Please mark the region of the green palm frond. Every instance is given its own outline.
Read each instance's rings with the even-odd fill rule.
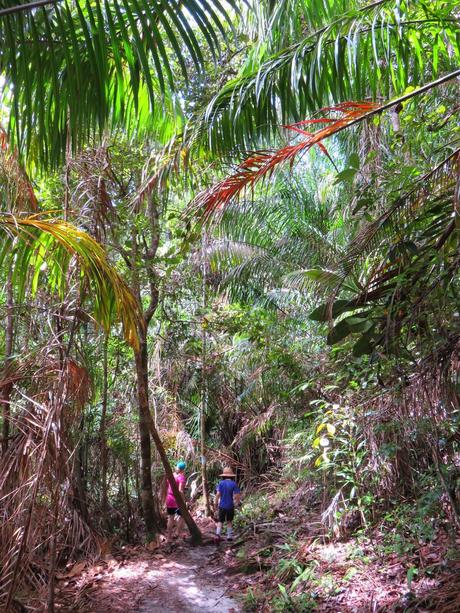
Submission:
[[[285,275],[284,282],[286,286],[300,291],[305,292],[314,288],[317,293],[334,291],[339,285],[342,289],[354,292],[358,291],[359,287],[352,282],[356,280],[345,281],[342,275],[335,270],[317,267],[309,269],[297,270]]]
[[[259,304],[278,306],[280,297],[285,301],[288,294],[296,301],[302,288],[300,283],[296,284],[291,276],[300,268],[324,265],[329,261],[335,261],[341,253],[341,241],[329,212],[330,203],[318,203],[315,194],[316,185],[291,177],[284,177],[254,203],[243,201],[231,205],[226,211],[216,229],[219,238],[209,253],[213,269],[221,274],[220,287],[236,300],[245,301],[255,301]]]
[[[212,100],[203,117],[213,149],[221,152],[236,148],[251,149],[262,137],[273,142],[280,125],[300,121],[319,108],[348,100],[387,99],[403,93],[408,86],[413,86],[456,68],[460,59],[460,29],[457,10],[459,5],[455,0],[443,3],[429,3],[416,0],[380,0],[363,7],[361,2],[297,2],[297,21],[292,32],[282,36],[280,19],[293,3],[275,2],[267,20],[264,49],[256,62],[252,54],[237,77],[225,85]],[[290,29],[293,13],[291,9],[291,19],[284,20]],[[279,48],[287,40],[292,41],[287,47]]]
[[[182,115],[180,103],[175,94],[177,82],[187,78],[191,72],[202,70],[209,59],[207,55],[218,58],[221,43],[233,26],[234,17],[240,3],[235,0],[161,0],[154,3],[143,0],[64,0],[33,9],[0,16],[0,73],[6,80],[2,99],[10,109],[10,132],[20,152],[35,152],[44,165],[57,165],[63,158],[69,136],[74,150],[91,135],[104,130],[107,125],[121,125],[129,130],[153,128],[166,139],[171,136]],[[17,4],[17,0],[5,0],[6,9]]]
[[[95,320],[107,330],[116,319],[122,321],[126,340],[133,346],[137,346],[140,321],[137,302],[129,288],[108,260],[103,247],[87,234],[69,223],[59,220],[46,218],[42,215],[24,216],[0,213],[0,266],[11,265],[13,272],[13,281],[20,303],[28,286],[34,294],[42,283],[46,283],[49,288],[63,297],[72,263],[76,260],[80,267],[83,284],[83,293],[90,296],[94,311]]]

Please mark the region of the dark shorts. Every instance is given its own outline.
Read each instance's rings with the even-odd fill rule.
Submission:
[[[234,517],[234,508],[230,509],[224,509],[219,507],[219,523],[222,523],[226,521],[232,521]]]
[[[181,512],[180,508],[175,508],[167,507],[167,514],[172,516],[175,515],[181,516]]]

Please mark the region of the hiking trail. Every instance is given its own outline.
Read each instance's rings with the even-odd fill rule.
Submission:
[[[234,555],[225,544],[218,547],[214,545],[190,546],[183,541],[179,541],[170,548],[164,544],[154,547],[125,547],[113,557],[82,568],[78,563],[59,581],[57,610],[84,611],[88,613],[164,613],[210,613],[218,610],[222,613],[240,613],[242,609],[234,594],[238,589],[238,585],[232,585],[232,577],[228,577],[225,559]]]

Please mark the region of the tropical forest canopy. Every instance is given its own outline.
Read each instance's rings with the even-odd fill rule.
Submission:
[[[241,539],[234,557],[259,571],[255,587],[243,582],[240,595],[246,611],[358,610],[356,606],[425,606],[429,610],[458,611],[460,594],[449,574],[456,568],[460,507],[460,413],[458,369],[460,354],[460,9],[457,0],[156,0],[42,0],[31,4],[0,1],[0,309],[1,313],[0,606],[7,610],[66,610],[58,579],[67,565],[99,556],[109,542],[115,547],[157,542],[165,530],[164,489],[178,460],[187,462],[187,491],[180,508],[194,544],[206,540],[202,517],[211,516],[216,482],[225,465],[235,469],[244,495],[235,529],[256,541]],[[405,585],[406,595],[366,595],[346,604],[333,599],[378,562],[398,569],[388,580]],[[331,584],[313,537],[326,542],[347,539],[362,564]],[[277,527],[260,545],[256,526]],[[428,583],[438,596],[431,601],[423,590]]]

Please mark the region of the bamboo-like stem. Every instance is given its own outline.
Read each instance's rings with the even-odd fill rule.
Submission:
[[[108,506],[107,483],[107,466],[108,452],[106,436],[107,407],[108,401],[108,344],[109,336],[107,333],[104,338],[103,353],[103,378],[102,401],[101,419],[100,428],[101,460],[101,486],[102,490],[101,499],[101,507],[102,519],[104,526],[107,526],[108,520]]]
[[[206,321],[205,316],[207,304],[206,280],[206,255],[207,235],[204,231],[202,239],[202,299],[203,313],[201,329],[202,345],[202,384],[201,395],[200,418],[200,451],[202,486],[205,505],[206,515],[211,517],[211,512],[209,496],[205,449],[206,427],[206,416],[208,400],[208,386],[206,368],[207,370],[207,344]]]
[[[14,321],[13,289],[12,282],[12,273],[10,269],[8,276],[6,288],[7,300],[7,310],[5,336],[5,356],[4,369],[6,371],[11,361],[13,350]],[[0,392],[0,401],[2,404],[2,454],[6,453],[8,447],[8,443],[10,428],[10,399],[12,383],[5,384]]]

